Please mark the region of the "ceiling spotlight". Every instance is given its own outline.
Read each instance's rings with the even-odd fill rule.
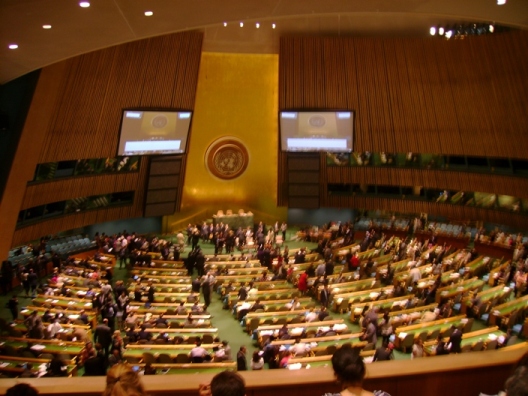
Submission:
[[[506,4],[506,0],[497,0],[497,5],[502,5]]]
[[[260,28],[260,22],[259,24],[257,21],[256,26],[257,29]]]
[[[242,22],[240,22],[240,27],[243,27],[244,25],[244,23]]]
[[[144,14],[146,16],[152,16],[153,14],[153,12],[151,11],[145,11]]]
[[[46,24],[41,27],[44,29],[51,29],[52,27],[52,25]]]
[[[444,35],[445,31],[443,27],[440,27],[438,30],[438,34],[440,35]]]
[[[87,8],[90,7],[90,3],[86,1],[83,1],[79,3],[79,6],[83,8]]]
[[[452,37],[453,31],[451,30],[445,32],[445,37],[448,39]]]
[[[276,24],[274,22],[272,25],[272,29],[275,29],[276,28]]]
[[[494,32],[494,25],[489,25],[489,32],[492,33]]]
[[[223,25],[225,27],[227,27],[227,22],[224,22]]]
[[[11,44],[7,47],[10,49],[17,49],[18,47],[18,45],[16,44]]]
[[[431,27],[430,30],[430,35],[434,35],[433,36],[436,34],[436,29],[435,27]]]

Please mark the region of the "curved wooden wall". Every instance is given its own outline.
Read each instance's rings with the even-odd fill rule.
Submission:
[[[389,152],[410,152],[527,159],[528,119],[524,103],[528,93],[528,65],[524,48],[528,48],[528,32],[521,31],[456,40],[397,38],[347,38],[285,37],[281,39],[279,73],[279,109],[351,109],[355,110],[354,151]],[[353,197],[327,197],[326,183],[361,183],[387,185],[421,186],[453,190],[478,191],[524,197],[528,196],[528,180],[494,174],[418,169],[327,167],[322,154],[320,178],[321,188],[320,205],[333,207],[386,208],[391,210],[432,213],[458,219],[479,219],[514,225],[525,223],[525,217],[490,210],[443,205],[434,203]],[[289,205],[287,155],[282,152],[279,159],[279,205]]]
[[[71,198],[122,191],[136,191],[134,203],[127,207],[101,209],[45,221],[18,229],[13,239],[0,243],[0,254],[6,254],[9,247],[41,236],[76,227],[123,218],[143,216],[144,198],[149,162],[146,158],[141,161],[140,172],[116,175],[82,176],[30,185],[20,189],[21,179],[25,183],[31,180],[36,164],[41,163],[92,158],[115,157],[117,150],[122,109],[138,107],[194,109],[195,97],[201,53],[203,34],[196,32],[185,32],[130,43],[87,54],[61,62],[43,69],[26,122],[10,175],[11,185],[2,198],[1,216],[7,221],[6,234],[15,229],[18,210]]]

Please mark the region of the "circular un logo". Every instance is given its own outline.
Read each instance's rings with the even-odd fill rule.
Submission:
[[[249,160],[249,155],[247,150],[243,143],[237,139],[232,137],[226,137],[217,140],[211,144],[207,150],[205,158],[208,170],[215,176],[221,179],[228,180],[236,178],[242,174],[247,168]]]
[[[324,116],[318,115],[314,115],[309,118],[309,124],[313,127],[320,128],[325,126],[326,122],[326,120]]]
[[[163,115],[158,115],[154,117],[151,122],[153,127],[158,129],[163,128],[167,125],[168,121],[167,118]]]

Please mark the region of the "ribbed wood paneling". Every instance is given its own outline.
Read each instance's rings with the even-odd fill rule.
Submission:
[[[114,192],[135,191],[137,187],[144,177],[146,167],[142,166],[140,172],[136,172],[124,174],[111,174],[96,176],[87,176],[34,184],[27,187],[21,210],[49,203],[67,200],[73,198],[113,193]]]
[[[83,55],[67,61],[69,65],[68,73],[64,75],[62,93],[54,108],[55,117],[50,125],[46,126],[46,138],[39,157],[39,163],[90,158],[111,157],[116,156],[122,108],[141,107],[193,109],[194,105],[203,35],[200,33],[186,32],[134,42]]]
[[[349,196],[331,195],[327,197],[327,203],[329,207],[347,208],[347,207],[370,210],[381,210],[412,214],[423,213],[427,213],[445,217],[450,220],[463,221],[482,221],[491,223],[508,225],[522,229],[526,229],[527,217],[511,213],[472,207],[452,205],[425,201],[416,201],[410,200],[360,196]]]
[[[328,167],[325,172],[327,183],[344,184],[370,184],[400,186],[421,186],[427,188],[434,188],[461,191],[475,191],[501,194],[528,198],[528,179],[490,174],[437,170],[360,167]]]
[[[351,109],[355,111],[354,151],[391,152],[409,152],[496,157],[527,158],[528,128],[525,100],[528,94],[528,66],[526,51],[522,48],[528,48],[528,32],[521,31],[459,40],[439,40],[435,38],[346,38],[282,37],[280,44],[279,83],[279,109]],[[321,154],[320,206],[383,209],[412,213],[425,212],[460,219],[476,219],[525,227],[525,217],[498,211],[433,203],[364,197],[326,196],[328,183],[347,183],[416,186],[454,190],[479,191],[527,198],[528,181],[520,178],[490,174],[419,169],[328,167]],[[290,171],[283,152],[279,158],[279,204],[288,205],[288,178]]]
[[[115,157],[117,150],[122,109],[136,107],[194,109],[194,105],[201,53],[203,34],[196,32],[186,32],[134,42],[72,58],[61,63],[60,75],[49,73],[55,80],[53,84],[57,91],[52,103],[46,111],[52,114],[49,121],[40,125],[39,135],[43,136],[37,163],[94,158]],[[48,220],[16,230],[11,246],[46,235],[69,229],[118,219],[143,216],[149,160],[144,157],[138,173],[76,177],[30,185],[26,189],[21,209],[79,197],[125,191],[135,191],[134,203],[125,207],[100,209]],[[181,206],[181,188],[176,201],[176,209]],[[183,170],[177,179],[178,186],[183,182]],[[181,162],[183,169],[185,165],[185,154]],[[18,213],[14,212],[13,225]]]
[[[136,205],[125,205],[125,206],[106,208],[82,212],[68,215],[41,222],[18,229],[14,232],[13,239],[13,246],[19,245],[39,238],[45,235],[51,235],[63,230],[68,230],[82,227],[87,225],[96,224],[119,219],[141,217],[143,213],[143,208],[137,208]]]
[[[356,110],[354,151],[420,152],[427,153],[528,158],[526,150],[528,123],[524,101],[528,94],[528,65],[526,52],[522,48],[528,48],[528,32],[521,31],[450,41],[433,38],[420,39],[408,38],[313,38],[285,37],[281,39],[279,74],[279,109],[310,108],[343,108]]]

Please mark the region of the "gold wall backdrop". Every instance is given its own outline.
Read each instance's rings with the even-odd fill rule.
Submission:
[[[177,215],[167,217],[164,222],[165,231],[172,231],[179,228],[183,223],[211,217],[219,209],[225,210],[230,209],[235,213],[240,209],[253,211],[256,221],[262,220],[267,222],[286,219],[286,208],[278,208],[276,203],[277,197],[278,125],[277,121],[278,107],[278,55],[202,53],[186,170],[181,210]],[[231,180],[221,180],[210,173],[205,162],[205,156],[208,148],[213,142],[223,137],[231,137],[241,142],[249,153],[249,162],[246,171],[238,177]]]

